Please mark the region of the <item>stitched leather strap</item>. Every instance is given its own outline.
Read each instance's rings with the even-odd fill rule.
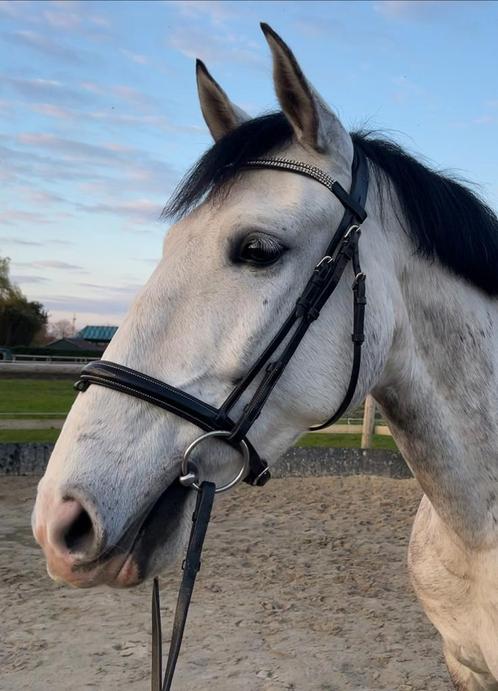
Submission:
[[[199,427],[206,432],[218,430],[230,431],[234,428],[235,424],[223,410],[217,409],[195,397],[162,381],[114,362],[106,360],[90,362],[82,370],[79,378],[74,386],[79,391],[85,391],[92,383],[139,398],[177,415]],[[249,440],[245,439],[250,451],[249,472],[244,481],[252,486],[262,486],[271,478],[267,462],[259,456]],[[238,448],[234,441],[233,448]]]
[[[158,579],[154,579],[154,583],[152,605],[153,634],[152,648],[153,652],[152,661],[151,691],[170,691],[182,641],[192,595],[197,575],[201,565],[201,554],[210,518],[215,495],[215,485],[210,482],[203,482],[197,495],[196,507],[192,519],[192,526],[186,555],[183,565],[183,573],[177,601],[165,674],[162,679],[162,667],[160,611],[160,603]]]

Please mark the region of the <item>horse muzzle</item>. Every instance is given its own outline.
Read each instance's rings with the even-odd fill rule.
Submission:
[[[193,498],[192,493],[175,480],[161,494],[154,503],[133,519],[118,541],[109,543],[104,519],[99,513],[92,501],[80,491],[57,498],[41,484],[32,518],[33,535],[44,551],[48,573],[53,580],[67,583],[76,587],[86,588],[104,584],[113,587],[122,588],[135,586],[175,562],[186,539]]]

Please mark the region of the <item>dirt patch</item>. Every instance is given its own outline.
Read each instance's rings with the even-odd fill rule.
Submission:
[[[262,490],[241,487],[217,502],[177,672],[175,691],[207,690],[234,691],[448,691],[452,688],[443,662],[439,637],[426,619],[409,585],[405,561],[410,528],[421,493],[415,481],[367,477],[337,477],[275,480]],[[103,589],[80,591],[53,584],[47,577],[40,552],[32,540],[29,519],[37,482],[33,478],[3,477],[0,493],[0,662],[2,691],[89,689],[143,691],[149,688],[150,616],[150,585],[126,592]],[[162,576],[163,628],[167,639],[179,573]]]

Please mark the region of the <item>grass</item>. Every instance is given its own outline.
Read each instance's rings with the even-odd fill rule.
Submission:
[[[34,419],[45,418],[64,418],[68,413],[76,394],[70,380],[41,380],[19,379],[1,379],[0,384],[0,419],[15,418],[21,419],[26,418]],[[298,442],[296,446],[307,447],[360,448],[361,434],[330,434],[320,433],[303,435]],[[38,430],[22,430],[10,429],[0,431],[0,443],[31,442],[55,442],[61,430],[54,429]],[[375,435],[373,439],[373,448],[395,450],[396,446],[392,437]],[[360,416],[361,412],[356,411],[353,415]]]
[[[302,447],[360,448],[361,435],[351,434],[309,434],[303,436],[296,445]],[[55,442],[61,430],[52,429],[40,430],[13,430],[0,430],[0,443],[43,442]],[[375,435],[373,438],[373,448],[380,449],[396,450],[396,446],[394,440],[390,437]]]
[[[20,430],[10,429],[8,430],[0,430],[0,443],[21,443],[30,442],[53,443],[57,440],[60,430],[54,429],[28,430]]]
[[[33,419],[47,417],[47,413],[54,418],[64,418],[68,413],[76,394],[70,380],[45,380],[23,379],[0,379],[0,418],[17,417],[21,418],[26,417]]]

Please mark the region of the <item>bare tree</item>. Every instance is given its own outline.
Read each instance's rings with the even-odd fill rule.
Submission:
[[[49,334],[54,340],[74,336],[74,324],[70,320],[66,319],[61,319],[54,322],[49,323],[48,332]]]

